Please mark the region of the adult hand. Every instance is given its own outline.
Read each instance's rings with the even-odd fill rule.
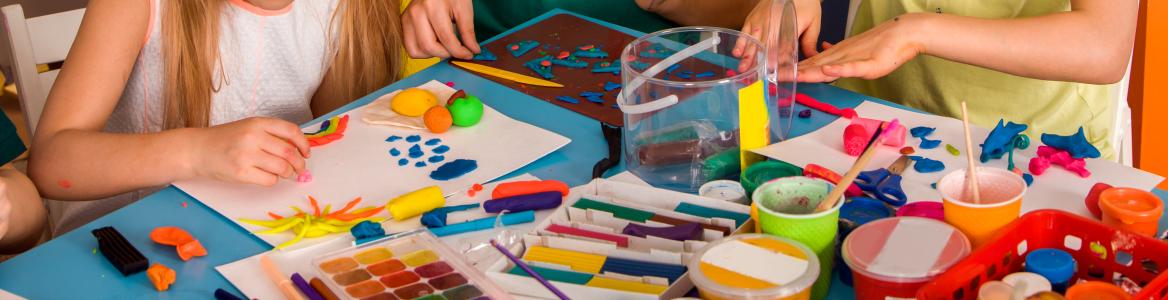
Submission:
[[[269,186],[276,184],[279,178],[294,178],[305,169],[305,158],[309,156],[309,144],[307,139],[296,125],[279,119],[255,117],[200,130],[192,141],[198,147],[192,159],[194,174],[199,177],[208,177],[225,181],[248,183]]]
[[[816,46],[820,32],[821,18],[821,0],[792,0],[795,6],[797,26],[796,30],[800,37],[800,47],[804,55],[808,57],[818,54]],[[765,45],[768,41],[762,36],[765,28],[772,25],[767,24],[773,0],[761,0],[753,9],[745,21],[741,31],[761,41]],[[746,43],[746,39],[738,39],[732,52],[735,57],[743,57],[738,70],[742,73],[753,66],[756,49]],[[770,49],[772,53],[767,53],[768,57],[777,58],[779,49]],[[779,28],[772,28],[773,31]]]
[[[437,57],[446,58],[451,56],[463,59],[471,59],[474,54],[481,51],[474,33],[473,22],[473,6],[471,0],[413,0],[406,9],[402,17],[402,24],[406,51],[412,58],[424,58]],[[455,26],[458,30],[458,34],[455,33]]]
[[[846,77],[855,77],[867,79],[874,79],[882,77],[890,73],[925,50],[926,44],[919,29],[922,16],[917,14],[906,14],[884,22],[872,29],[842,41],[835,45],[825,44],[824,51],[801,62],[798,67],[798,80],[806,82],[827,82]]]

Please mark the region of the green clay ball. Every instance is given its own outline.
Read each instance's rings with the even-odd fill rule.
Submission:
[[[446,107],[451,113],[453,121],[453,125],[463,127],[467,127],[475,125],[481,120],[483,113],[483,104],[477,97],[469,95],[465,98],[460,98],[456,99]]]

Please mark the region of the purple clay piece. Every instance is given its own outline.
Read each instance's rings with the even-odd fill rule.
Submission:
[[[404,139],[403,138],[399,136],[393,135],[394,136],[390,136],[384,141],[389,142],[394,142],[400,140]]]
[[[622,85],[614,82],[605,82],[603,87],[605,91],[610,91],[621,88]]]
[[[445,159],[444,156],[440,155],[435,155],[430,157],[426,160],[429,161],[431,163],[437,163],[442,161]]]
[[[432,151],[436,154],[443,154],[449,151],[450,149],[450,147],[445,145],[441,145],[432,149]]]
[[[419,162],[415,162],[414,166],[417,167],[425,167],[427,165],[426,162],[422,161],[417,161]]]
[[[485,201],[482,205],[485,212],[492,213],[498,213],[505,210],[513,213],[534,210],[552,209],[560,206],[564,197],[559,191],[550,191],[531,194],[511,196]]]
[[[418,135],[411,135],[407,137],[406,136],[405,140],[410,143],[415,143],[420,141],[421,139],[422,138]]]
[[[400,155],[401,153],[401,151],[396,148],[392,148],[389,150],[389,154],[394,157],[396,157]]]
[[[987,136],[981,145],[981,153],[979,156],[979,160],[984,163],[992,159],[1000,159],[1014,148],[1014,138],[1027,129],[1027,125],[1010,122],[1006,122],[1000,119],[998,123]]]
[[[576,99],[570,96],[557,96],[556,99],[563,102],[574,104],[579,104],[579,100]]]
[[[801,118],[810,118],[812,114],[811,110],[809,109],[804,109],[798,113],[798,117]]]
[[[322,132],[327,129],[330,124],[330,123],[329,119],[325,119],[321,124],[319,129],[314,132],[308,133],[302,133],[305,135],[313,135]]]
[[[440,166],[429,174],[430,178],[436,180],[445,181],[460,177],[477,169],[477,161],[465,159],[456,159]]]
[[[909,156],[914,161],[913,166],[914,170],[920,173],[929,173],[941,171],[945,169],[944,163],[940,161],[927,158],[920,156]]]
[[[1070,154],[1072,158],[1099,158],[1101,155],[1100,151],[1089,142],[1085,137],[1084,130],[1081,126],[1075,134],[1067,136],[1062,136],[1045,133],[1041,135],[1041,140],[1043,144],[1053,147],[1057,149],[1066,151]]]
[[[404,166],[408,164],[409,162],[409,160],[404,158],[398,160],[398,165],[400,166]]]
[[[674,226],[664,227],[652,227],[633,223],[629,223],[622,231],[623,234],[640,237],[653,236],[677,241],[696,240],[700,240],[703,228],[698,223],[688,223]]]
[[[423,156],[424,154],[420,146],[415,144],[408,149],[408,154],[409,158],[419,158]]]
[[[433,138],[431,139],[426,141],[424,144],[428,146],[433,146],[438,144],[442,142],[441,141],[439,138]]]

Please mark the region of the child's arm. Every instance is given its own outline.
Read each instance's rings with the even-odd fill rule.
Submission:
[[[168,130],[156,133],[120,134],[101,132],[118,102],[143,43],[149,16],[149,0],[94,0],[89,2],[81,28],[48,99],[31,148],[29,164],[29,175],[45,197],[62,200],[87,200],[98,199],[144,187],[166,184],[176,180],[197,177],[271,185],[280,177],[291,177],[302,170],[308,151],[307,141],[295,125],[281,120],[254,118],[210,128]]]
[[[0,254],[13,254],[22,252],[29,249],[37,243],[45,231],[46,219],[46,209],[36,189],[27,176],[7,164],[0,169],[0,212],[0,227],[5,227],[0,234]]]
[[[474,25],[473,5],[471,0],[412,0],[404,12],[401,19],[404,38],[404,47],[411,58],[454,57],[465,59],[471,59],[474,54],[481,51],[475,36]]]
[[[885,22],[872,29],[857,36],[847,39],[817,55],[800,63],[799,81],[830,81],[842,77],[878,78],[888,74],[918,54],[924,54],[1031,78],[1099,84],[1115,83],[1123,77],[1132,50],[1138,10],[1136,1],[1094,0],[1072,0],[1071,11],[1021,19],[984,19],[932,13],[907,14]]]

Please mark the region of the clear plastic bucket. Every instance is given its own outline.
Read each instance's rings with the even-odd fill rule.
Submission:
[[[712,27],[683,27],[659,31],[632,41],[622,52],[621,61],[623,88],[617,103],[624,114],[624,158],[628,169],[655,186],[693,193],[705,182],[722,179],[738,179],[743,166],[762,159],[740,151],[761,147],[785,138],[790,127],[794,98],[795,52],[766,55],[767,48],[759,40],[734,30]],[[790,40],[774,49],[793,49],[794,33],[792,24],[763,34],[777,37],[768,41]],[[785,1],[775,1],[780,13],[789,10],[791,16],[782,20],[794,23],[793,5]],[[743,43],[744,51],[738,55],[732,53],[736,43]],[[776,77],[785,81],[780,84],[775,83]]]

